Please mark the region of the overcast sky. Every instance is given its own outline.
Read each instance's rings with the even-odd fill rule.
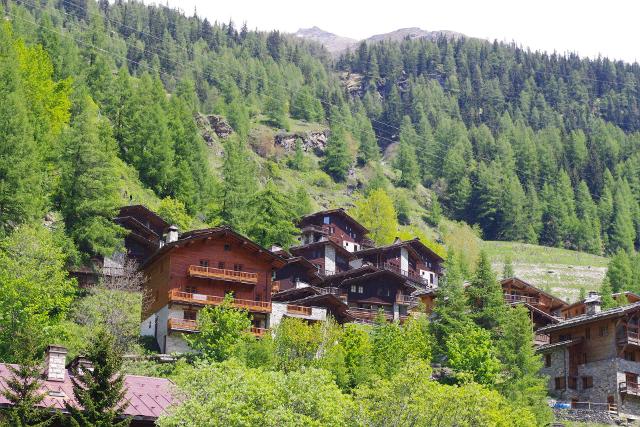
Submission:
[[[198,15],[213,20],[226,21],[230,18],[239,25],[246,21],[250,28],[265,30],[277,29],[294,33],[297,29],[315,26],[339,35],[359,39],[405,27],[418,27],[428,30],[454,30],[474,37],[512,41],[536,49],[562,52],[577,52],[582,56],[594,57],[600,54],[612,58],[633,61],[640,58],[640,0],[525,0],[384,0],[215,0],[161,0],[191,15],[196,7]]]

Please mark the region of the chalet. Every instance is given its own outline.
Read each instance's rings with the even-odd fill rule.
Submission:
[[[589,299],[597,298],[600,299],[599,295],[594,295],[593,293],[586,298],[581,300],[580,300],[561,309],[561,317],[566,319],[586,314],[586,307]],[[628,291],[621,293],[615,293],[611,296],[617,301],[622,296],[626,297],[626,302],[631,303],[640,302],[640,295]]]
[[[350,269],[350,262],[355,259],[354,254],[333,240],[325,240],[327,239],[291,247],[290,251],[292,255],[304,258],[316,267],[318,273],[323,276],[327,276],[341,272],[346,271]]]
[[[505,299],[508,304],[525,304],[553,316],[559,317],[562,310],[569,306],[566,302],[528,283],[521,279],[514,277],[502,279],[501,284]]]
[[[326,210],[307,215],[301,218],[297,225],[301,231],[301,243],[304,245],[324,240],[329,240],[334,242],[350,252],[354,252],[366,247],[373,247],[373,242],[365,236],[369,231],[356,220],[346,213],[344,209],[340,208],[338,209]]]
[[[549,376],[548,388],[551,395],[567,401],[604,403],[617,406],[620,412],[633,415],[640,415],[640,389],[638,385],[638,377],[640,373],[640,302],[601,311],[599,298],[588,298],[585,304],[585,313],[559,323],[540,328],[537,332],[549,335],[549,343],[538,348],[544,359],[542,374]]]
[[[123,400],[127,405],[122,416],[132,418],[131,427],[146,427],[154,426],[158,418],[165,413],[169,406],[179,401],[173,395],[174,384],[169,379],[132,375],[124,375],[124,382],[125,394]],[[45,358],[45,365],[40,392],[45,396],[40,406],[66,414],[66,402],[75,405],[75,400],[73,392],[73,371],[70,367],[79,362],[79,358],[66,365],[67,348],[59,346],[48,346]],[[8,408],[11,404],[2,393],[7,389],[7,381],[11,379],[13,375],[9,369],[11,365],[0,363],[0,408]],[[55,420],[54,426],[60,425],[60,420]]]
[[[394,243],[386,246],[369,248],[355,252],[356,260],[352,261],[351,266],[356,267],[368,264],[378,267],[380,269],[388,270],[404,276],[409,280],[423,287],[438,287],[438,279],[442,274],[442,269],[441,264],[445,260],[416,238],[405,242],[397,238]]]
[[[252,333],[262,335],[269,326],[269,316],[272,310],[271,298],[273,272],[286,264],[285,260],[227,227],[219,227],[188,232],[179,237],[169,232],[167,242],[143,264],[142,269],[147,279],[145,290],[150,302],[143,308],[142,335],[155,337],[162,352],[168,353],[189,350],[180,334],[197,332],[197,311],[204,306],[221,304],[226,294],[231,294],[234,306],[248,310],[252,317],[253,326]]]

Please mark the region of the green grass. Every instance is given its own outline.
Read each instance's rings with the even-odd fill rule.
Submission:
[[[504,258],[510,257],[514,267],[515,275],[525,280],[571,302],[577,300],[581,288],[587,290],[598,290],[606,271],[608,259],[600,256],[558,248],[552,248],[521,243],[488,241],[481,244],[483,248],[491,258],[495,269],[498,273],[502,273]]]

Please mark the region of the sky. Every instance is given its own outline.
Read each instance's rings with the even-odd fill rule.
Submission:
[[[192,16],[195,7],[199,16],[207,18],[211,21],[227,21],[231,19],[240,26],[245,21],[251,29],[269,30],[276,29],[286,32],[294,32],[301,28],[316,26],[338,35],[359,39],[401,28],[418,27],[428,30],[450,30],[460,32],[469,36],[516,43],[534,50],[556,51],[560,53],[576,52],[582,56],[596,57],[600,55],[632,62],[640,59],[640,1],[636,0],[445,0],[368,0],[162,0],[161,3],[176,7]]]

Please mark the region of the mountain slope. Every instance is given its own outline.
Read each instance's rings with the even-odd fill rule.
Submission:
[[[300,29],[293,35],[296,37],[313,41],[321,44],[331,53],[335,53],[343,51],[354,46],[358,43],[358,40],[346,37],[339,36],[321,29],[316,26],[305,29]]]

